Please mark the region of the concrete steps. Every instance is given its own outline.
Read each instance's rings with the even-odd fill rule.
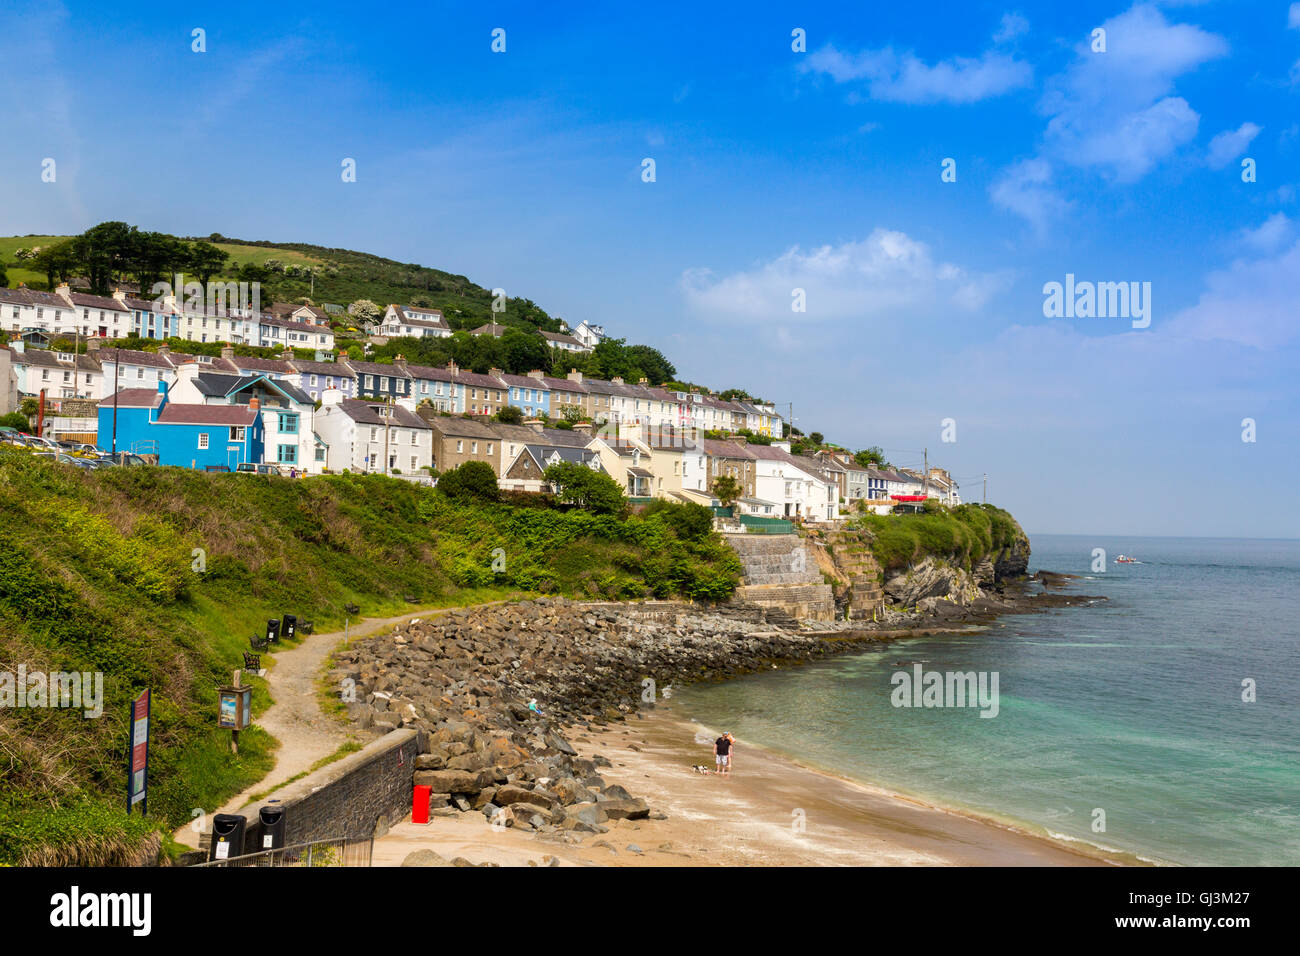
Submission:
[[[728,534],[725,538],[737,553],[744,568],[744,583],[737,590],[734,600],[761,606],[777,614],[800,620],[831,620],[834,616],[834,599],[832,587],[825,583],[805,542],[797,534],[783,535]]]

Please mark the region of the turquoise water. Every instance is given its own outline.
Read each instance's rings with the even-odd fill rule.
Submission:
[[[1018,823],[1032,829],[1179,864],[1300,865],[1300,668],[1297,664],[1300,598],[1300,541],[1099,537],[1034,535],[1031,567],[1084,574],[1075,591],[1109,596],[1108,603],[1003,618],[988,630],[970,634],[900,641],[866,652],[712,685],[679,688],[674,695],[683,714],[721,730],[816,766],[951,806]],[[904,708],[891,705],[891,675],[920,661],[925,670],[998,673],[1001,712],[990,720],[973,708]],[[1137,556],[1142,564],[1110,565],[1104,575],[1091,572],[1093,547]],[[1257,682],[1257,701],[1242,702],[1244,678]],[[1093,832],[1094,808],[1105,810],[1105,832]]]

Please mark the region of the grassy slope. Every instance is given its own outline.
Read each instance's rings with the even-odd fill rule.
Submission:
[[[260,265],[270,258],[286,264],[317,265],[332,271],[316,276],[313,295],[310,280],[276,275],[262,286],[262,301],[267,308],[273,300],[295,302],[310,294],[316,303],[334,303],[345,306],[359,298],[370,298],[382,308],[391,303],[413,304],[418,299],[443,310],[451,327],[471,329],[492,319],[490,292],[463,276],[413,264],[407,264],[360,252],[296,243],[251,244],[240,242],[213,243],[232,255],[222,276],[213,277],[231,281],[238,267],[248,263]],[[13,251],[21,247],[45,246],[69,237],[45,236],[0,237],[0,262],[6,262],[11,287],[23,281],[33,288],[46,288],[46,276],[24,265],[14,265]],[[558,332],[558,321],[539,308],[513,298],[506,301],[506,310],[494,317],[499,324],[527,324]]]
[[[0,671],[102,671],[105,679],[105,715],[93,721],[69,710],[0,709],[0,862],[117,862],[153,827],[181,825],[196,807],[209,811],[262,776],[269,767],[272,742],[256,728],[242,734],[239,757],[228,754],[229,733],[215,729],[216,688],[228,682],[251,635],[285,611],[315,621],[318,631],[342,626],[344,604],[356,601],[367,616],[401,613],[409,595],[422,605],[466,604],[534,590],[607,597],[680,594],[722,598],[733,589],[740,568],[733,554],[715,541],[681,543],[658,521],[598,518],[579,512],[451,505],[435,493],[395,478],[343,475],[296,481],[165,468],[118,469],[88,474],[12,452],[0,452]],[[126,704],[144,686],[154,690],[149,822],[124,815]],[[254,713],[268,705],[265,684],[255,680]],[[494,548],[505,551],[506,574],[490,572]],[[194,547],[206,551],[206,571],[192,571]]]
[[[1028,538],[1010,513],[991,505],[964,504],[952,509],[942,509],[929,514],[867,515],[853,519],[854,525],[870,532],[872,552],[883,571],[899,570],[929,555],[939,556],[970,571],[986,555],[995,555],[1007,548],[1022,547],[1028,553]]]

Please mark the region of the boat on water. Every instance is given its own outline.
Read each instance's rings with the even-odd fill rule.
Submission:
[[[1120,554],[1115,559],[1115,563],[1140,563],[1136,558],[1122,554]]]

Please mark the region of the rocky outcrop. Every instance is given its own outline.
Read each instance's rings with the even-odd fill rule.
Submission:
[[[608,760],[581,757],[564,734],[624,719],[638,707],[670,695],[673,684],[726,677],[771,666],[775,662],[810,660],[874,638],[867,634],[850,635],[833,643],[768,624],[761,609],[743,607],[717,614],[682,605],[590,606],[559,599],[543,599],[454,612],[350,645],[336,655],[330,680],[352,697],[345,705],[356,726],[379,731],[402,725],[422,731],[423,752],[413,760],[412,783],[430,787],[432,814],[481,813],[496,824],[536,832],[547,838],[574,841],[586,833],[603,832],[611,821],[640,819],[653,814],[652,807],[599,775]]]
[[[983,593],[975,577],[960,568],[956,568],[935,557],[928,556],[919,563],[889,577],[885,582],[883,590],[890,603],[907,607],[916,606],[926,599],[933,598],[949,600],[964,605],[982,597]]]

